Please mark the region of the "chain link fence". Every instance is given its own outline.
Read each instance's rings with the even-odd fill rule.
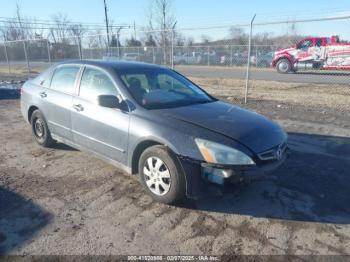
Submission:
[[[223,27],[199,28],[194,28],[160,31],[127,31],[123,33],[111,34],[109,45],[107,36],[102,34],[77,37],[68,37],[60,39],[44,39],[13,41],[4,42],[0,43],[0,72],[1,80],[24,79],[33,77],[52,64],[66,60],[81,59],[93,59],[137,61],[158,64],[174,68],[201,85],[215,95],[239,102],[268,100],[277,102],[290,101],[297,104],[299,98],[306,94],[291,87],[297,87],[304,92],[308,85],[317,87],[330,85],[341,88],[349,84],[350,76],[347,71],[321,70],[320,60],[298,65],[298,70],[294,75],[292,71],[288,74],[278,74],[274,65],[277,50],[285,47],[287,55],[291,56],[304,51],[302,48],[298,49],[296,45],[304,38],[313,33],[314,29],[320,31],[320,28],[334,28],[345,23],[345,18],[328,18],[324,19],[269,23],[256,23]],[[350,56],[350,49],[337,58],[338,64],[344,63]],[[298,27],[310,29],[310,33],[298,33]],[[331,33],[325,29],[322,35],[330,37]],[[316,100],[307,92],[309,96],[304,102]],[[293,94],[286,90],[295,90]]]

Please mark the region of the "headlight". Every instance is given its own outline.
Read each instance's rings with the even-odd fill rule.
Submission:
[[[206,140],[197,138],[196,137],[195,141],[202,155],[206,162],[215,164],[240,165],[255,165],[254,161],[248,156],[242,152],[233,148],[220,144]]]

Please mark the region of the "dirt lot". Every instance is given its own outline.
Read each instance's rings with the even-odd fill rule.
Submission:
[[[340,86],[327,91],[325,86],[280,86],[278,90],[263,88],[266,84],[271,87],[271,83],[253,84],[260,92],[252,93],[249,108],[275,119],[288,130],[291,155],[282,167],[268,177],[250,183],[233,186],[224,196],[185,202],[178,206],[168,206],[154,202],[142,189],[136,177],[130,177],[114,167],[88,155],[61,144],[51,149],[40,148],[32,141],[29,127],[20,116],[18,99],[0,99],[0,254],[7,254],[193,254],[350,254],[350,111],[348,107],[350,100],[348,87]],[[241,94],[232,89],[233,83],[224,84],[224,80],[213,86],[208,79],[198,79],[211,93],[231,101],[241,101]]]

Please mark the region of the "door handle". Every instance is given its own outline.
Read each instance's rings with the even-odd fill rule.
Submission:
[[[75,110],[79,112],[84,110],[83,106],[80,104],[74,104],[73,107]]]
[[[39,94],[41,98],[46,98],[47,96],[46,92],[42,92]]]

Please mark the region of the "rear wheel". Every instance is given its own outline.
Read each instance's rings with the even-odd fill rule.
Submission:
[[[280,73],[284,73],[282,74],[288,73],[292,71],[292,66],[291,62],[287,59],[281,59],[277,62],[276,66],[277,70]]]
[[[168,204],[172,204],[177,202],[185,197],[186,184],[184,175],[175,156],[164,146],[156,145],[158,146],[153,146],[145,150],[142,154],[139,161],[139,173],[142,184],[146,190],[155,200]]]
[[[42,114],[39,110],[35,110],[32,114],[30,119],[32,130],[32,135],[34,139],[38,144],[42,146],[47,147],[51,146],[54,142],[52,138],[46,122]]]

